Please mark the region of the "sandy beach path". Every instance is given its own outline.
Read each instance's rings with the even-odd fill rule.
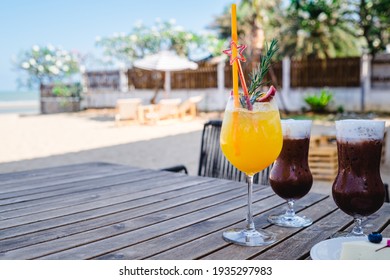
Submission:
[[[0,173],[10,172],[79,162],[96,161],[105,161],[149,168],[160,168],[171,165],[191,161],[185,159],[192,156],[197,162],[199,152],[201,131],[206,120],[202,118],[189,121],[169,121],[156,125],[142,125],[132,124],[116,126],[111,114],[82,113],[24,116],[13,114],[0,115],[1,144],[0,149]],[[187,135],[182,138],[178,139],[174,135]],[[194,147],[190,146],[193,141]],[[183,153],[177,151],[188,151]]]

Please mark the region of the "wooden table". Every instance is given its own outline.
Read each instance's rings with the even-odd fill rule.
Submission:
[[[0,259],[308,259],[311,246],[328,238],[332,233],[351,227],[352,219],[337,208],[332,198],[325,195],[310,193],[297,202],[297,212],[311,217],[314,221],[313,225],[303,229],[285,228],[271,225],[265,220],[269,214],[285,212],[285,202],[273,193],[271,187],[255,186],[254,203],[255,222],[257,227],[267,228],[277,234],[277,243],[263,247],[243,247],[226,243],[221,237],[223,230],[235,226],[245,225],[246,203],[246,188],[244,184],[231,181],[152,170],[139,169],[125,166],[102,163],[91,163],[5,174],[0,174]],[[367,231],[381,230],[384,235],[390,236],[390,205],[386,204],[366,222]]]

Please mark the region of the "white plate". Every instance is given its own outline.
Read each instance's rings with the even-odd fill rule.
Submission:
[[[335,238],[322,241],[313,246],[310,252],[310,255],[313,260],[339,260],[342,246],[342,243],[348,241],[367,240],[367,237],[338,237],[340,238]]]

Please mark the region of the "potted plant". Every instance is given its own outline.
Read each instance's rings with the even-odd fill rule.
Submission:
[[[22,78],[22,84],[30,88],[38,86],[40,90],[41,108],[41,113],[53,113],[71,111],[76,111],[80,110],[80,96],[81,90],[77,91],[73,90],[81,85],[71,81],[75,74],[79,73],[79,60],[76,53],[67,51],[59,47],[55,47],[51,45],[43,46],[34,45],[32,48],[20,54],[16,64],[17,68],[23,72],[27,76]],[[69,86],[69,90],[64,89]]]
[[[314,94],[306,96],[304,100],[309,106],[311,110],[312,111],[316,113],[322,113],[326,112],[326,110],[329,104],[333,99],[333,95],[330,91],[326,89],[322,89],[319,94]]]

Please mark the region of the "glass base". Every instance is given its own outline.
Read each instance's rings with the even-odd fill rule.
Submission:
[[[223,233],[223,239],[228,242],[244,246],[262,246],[271,244],[276,241],[276,235],[270,232],[264,230],[236,229],[229,229]]]
[[[312,220],[311,219],[304,216],[299,216],[295,215],[293,216],[289,216],[284,214],[282,215],[273,215],[269,216],[268,221],[273,224],[284,227],[293,227],[295,228],[304,227],[308,226],[312,224]]]
[[[338,232],[337,232],[331,235],[331,238],[346,237],[364,237],[367,235],[363,233],[361,234],[355,234],[354,232],[350,231],[340,231]]]

